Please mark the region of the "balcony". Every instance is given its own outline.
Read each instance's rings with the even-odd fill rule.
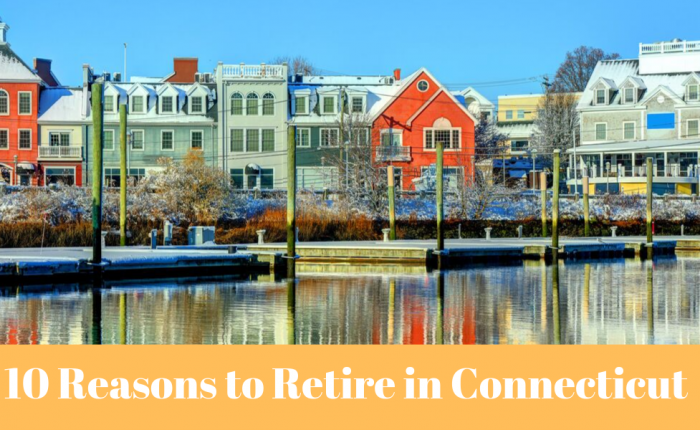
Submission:
[[[82,160],[82,147],[78,146],[39,146],[39,159],[50,160]]]
[[[379,162],[402,161],[411,162],[411,147],[395,146],[378,146],[376,149],[376,161]]]
[[[224,78],[233,79],[237,78],[264,79],[287,79],[286,66],[280,65],[268,65],[264,64],[256,65],[247,65],[242,63],[238,65],[222,65],[222,73]]]
[[[700,41],[688,41],[676,40],[676,41],[652,43],[650,44],[640,44],[639,52],[640,56],[654,54],[676,53],[695,52],[700,52]]]

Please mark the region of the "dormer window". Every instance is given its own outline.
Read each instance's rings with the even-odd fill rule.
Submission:
[[[201,97],[191,97],[190,102],[190,112],[193,113],[202,113],[204,112],[203,105],[203,98]]]
[[[161,99],[161,109],[162,113],[174,113],[174,108],[173,97],[171,96],[163,96]]]
[[[596,105],[605,105],[606,103],[606,90],[604,89],[597,89],[596,92],[596,96],[595,101],[596,99]]]
[[[335,114],[336,112],[336,106],[335,97],[331,96],[324,96],[322,99],[323,103],[322,104],[322,113],[325,114]]]
[[[351,112],[354,113],[365,113],[364,99],[363,97],[355,96],[354,95],[351,99]]]
[[[306,96],[296,96],[295,99],[295,114],[298,115],[303,115],[308,114],[308,97]]]
[[[633,88],[627,88],[623,89],[623,102],[626,104],[631,104],[635,103],[635,93],[634,95],[635,89]]]
[[[131,114],[132,113],[145,113],[144,96],[132,96]]]
[[[115,112],[114,101],[114,96],[109,95],[105,95],[104,98],[104,112],[107,113],[111,113]]]
[[[691,84],[687,86],[687,101],[699,101],[700,99],[700,85],[698,84]]]

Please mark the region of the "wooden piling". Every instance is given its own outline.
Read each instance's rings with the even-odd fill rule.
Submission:
[[[127,244],[126,228],[127,208],[127,180],[128,176],[127,167],[127,115],[126,104],[119,104],[120,130],[120,215],[119,219],[120,231],[120,246],[126,246]]]
[[[287,270],[288,278],[295,279],[295,259],[296,255],[295,244],[295,237],[296,223],[295,214],[296,192],[296,145],[295,141],[296,135],[296,127],[290,125],[288,129],[288,151],[287,198]]]
[[[583,185],[583,205],[584,227],[584,236],[587,237],[590,235],[590,226],[589,203],[589,178],[586,176],[582,178]]]
[[[542,232],[542,237],[545,238],[548,236],[547,227],[547,181],[545,172],[541,172],[540,175],[541,204],[541,210]]]
[[[390,232],[389,237],[392,241],[396,240],[395,213],[395,188],[394,167],[389,165],[387,169],[388,181],[388,190],[389,210],[389,214]]]
[[[552,246],[554,255],[556,256],[558,252],[559,242],[558,226],[559,216],[559,188],[560,166],[560,150],[555,148],[553,155],[553,185],[552,208]]]
[[[102,261],[101,233],[102,213],[103,164],[103,103],[102,99],[103,95],[103,85],[100,83],[94,83],[91,90],[92,98],[93,134],[93,146],[92,199],[92,218],[93,240],[93,256],[92,261],[95,265],[95,271],[100,272],[100,265]]]
[[[437,251],[444,251],[443,211],[443,158],[444,146],[443,142],[437,142],[436,149],[436,207],[437,229]]]
[[[648,258],[652,258],[653,248],[652,223],[652,215],[653,193],[652,188],[653,180],[652,157],[647,157],[646,162],[646,173],[647,177],[646,186],[646,231],[647,253]]]

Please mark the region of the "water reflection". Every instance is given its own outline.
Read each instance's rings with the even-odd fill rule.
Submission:
[[[563,262],[547,265],[536,261],[508,267],[484,267],[427,273],[371,273],[351,274],[302,272],[296,281],[243,281],[121,286],[108,289],[82,289],[77,286],[0,289],[0,344],[78,344],[82,343],[109,344],[559,344],[595,344],[700,343],[700,259],[682,258],[650,261],[595,261],[579,263]]]

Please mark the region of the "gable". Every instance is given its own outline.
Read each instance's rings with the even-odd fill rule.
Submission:
[[[417,128],[430,127],[435,127],[436,122],[443,121],[448,121],[452,124],[451,127],[459,127],[464,128],[473,127],[476,122],[475,118],[457,102],[450,97],[448,92],[441,90],[419,110],[416,113],[411,119],[409,126]]]

